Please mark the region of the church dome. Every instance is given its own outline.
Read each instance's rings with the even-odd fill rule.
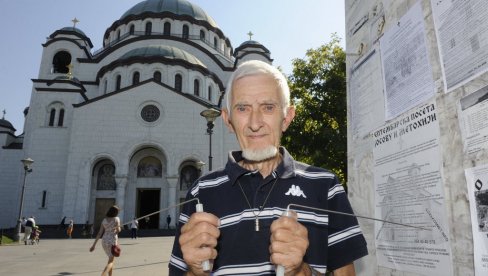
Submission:
[[[0,119],[0,128],[4,128],[9,129],[15,132],[16,130],[10,122],[4,119]]]
[[[155,46],[150,46],[134,49],[128,52],[119,58],[119,60],[124,60],[137,57],[141,58],[150,57],[163,57],[169,59],[182,60],[187,62],[191,64],[197,65],[206,68],[206,66],[197,58],[193,55],[181,49],[165,45],[153,45]]]
[[[73,27],[65,27],[59,30],[64,31],[68,31],[75,32],[87,38],[86,34],[81,30],[77,28]]]
[[[131,15],[138,15],[146,13],[161,13],[165,12],[172,13],[176,15],[185,15],[190,16],[198,20],[205,21],[209,23],[212,27],[218,28],[218,26],[214,20],[200,7],[185,0],[147,0],[137,4],[128,10],[121,16],[120,21]]]

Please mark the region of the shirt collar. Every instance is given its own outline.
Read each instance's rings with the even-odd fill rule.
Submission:
[[[226,165],[225,169],[229,177],[230,182],[233,186],[236,182],[236,180],[244,174],[254,173],[242,167],[237,163],[242,160],[243,160],[242,151],[231,151],[228,156],[228,161]],[[279,150],[283,158],[282,160],[273,173],[276,177],[283,178],[288,178],[296,176],[294,172],[295,166],[295,162],[293,158],[284,147],[280,147]]]

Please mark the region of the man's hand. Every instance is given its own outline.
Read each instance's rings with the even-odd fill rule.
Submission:
[[[179,241],[185,263],[187,264],[192,275],[208,275],[209,273],[202,270],[202,262],[206,260],[210,260],[210,262],[217,257],[217,252],[215,248],[217,244],[217,240],[220,234],[218,227],[219,225],[219,219],[215,216],[209,213],[201,212],[197,212],[192,215],[189,220],[181,229],[181,234],[179,238]]]
[[[271,225],[271,244],[269,248],[271,256],[271,263],[278,265],[283,265],[287,275],[299,275],[303,268],[302,264],[303,262],[303,258],[309,245],[307,229],[297,221],[297,216],[295,212],[291,211],[291,215],[289,218],[284,216],[274,221]]]

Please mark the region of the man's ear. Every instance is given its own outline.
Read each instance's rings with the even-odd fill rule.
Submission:
[[[287,128],[288,128],[295,116],[295,107],[293,106],[289,106],[287,109],[285,116],[282,123],[282,132],[285,132]]]
[[[230,133],[235,133],[233,126],[230,120],[230,116],[228,111],[227,108],[223,108],[222,111],[222,118],[224,122],[228,129],[229,129]]]

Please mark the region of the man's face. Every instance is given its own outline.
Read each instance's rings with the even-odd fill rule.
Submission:
[[[287,129],[295,114],[293,107],[289,107],[285,116],[283,112],[283,107],[282,98],[275,80],[271,76],[261,74],[243,77],[234,82],[231,103],[231,111],[223,110],[223,118],[230,130],[235,133],[245,158],[251,161],[261,161],[265,159],[271,158],[276,155],[282,133]]]

